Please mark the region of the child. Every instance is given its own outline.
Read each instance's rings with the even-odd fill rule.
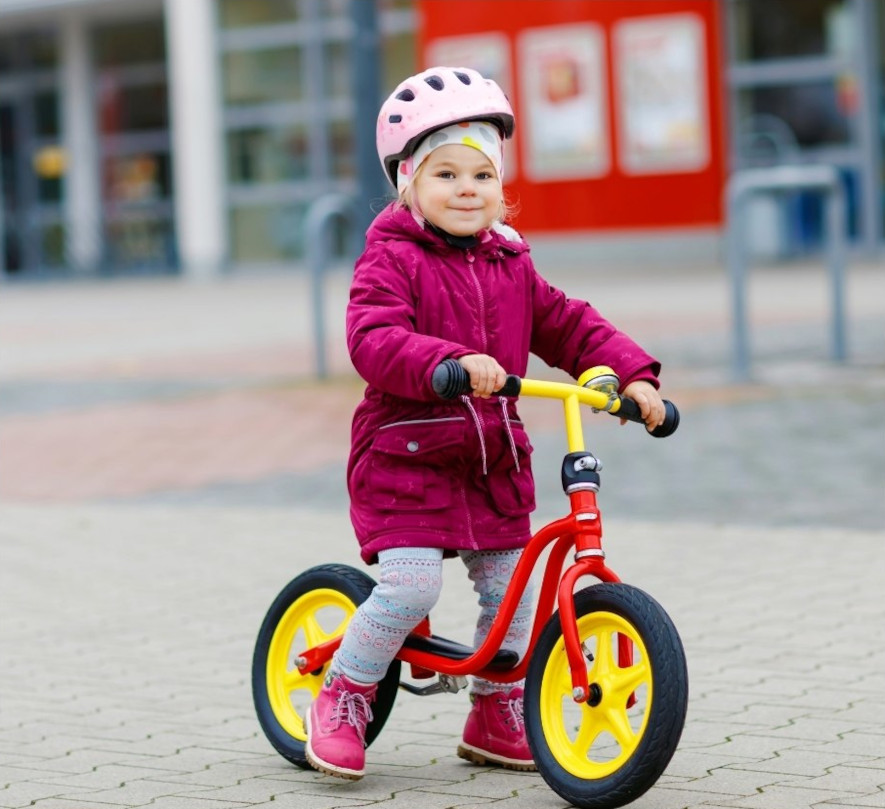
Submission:
[[[365,773],[364,733],[378,685],[405,639],[436,603],[441,590],[443,557],[459,555],[479,596],[480,613],[473,642],[478,645],[486,637],[520,554],[530,537],[529,513],[535,508],[530,445],[513,401],[492,394],[504,384],[506,373],[525,374],[530,351],[575,377],[593,365],[610,365],[623,381],[621,392],[636,400],[649,431],[664,421],[664,406],[657,391],[659,364],[585,302],[570,299],[536,274],[525,242],[502,221],[505,211],[502,187],[503,141],[513,135],[513,110],[498,85],[467,68],[434,67],[402,82],[382,106],[376,127],[379,156],[400,197],[379,214],[367,233],[367,248],[356,264],[347,316],[347,341],[354,366],[368,384],[354,415],[348,477],[352,520],[365,562],[380,564],[379,583],[353,616],[308,718],[307,759],[317,770],[355,780]],[[523,726],[523,682],[505,687],[475,677],[471,691],[472,706],[457,755],[468,760],[524,770],[535,769]],[[473,394],[453,401],[440,401],[431,388],[432,371],[445,358],[455,358],[468,371]],[[532,593],[525,592],[508,632],[504,647],[525,655],[531,629]]]

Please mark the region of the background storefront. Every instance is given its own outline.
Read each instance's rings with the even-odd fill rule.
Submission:
[[[327,191],[356,194],[363,178],[356,155],[374,126],[356,115],[362,99],[354,97],[355,43],[367,33],[355,25],[352,0],[7,0],[0,8],[0,268],[4,277],[184,272],[196,276],[292,265],[304,257],[303,219],[309,204]],[[855,248],[872,253],[883,245],[885,0],[559,0],[552,2],[481,0],[377,0],[379,98],[405,75],[431,63],[459,61],[496,76],[509,91],[521,124],[506,166],[510,193],[520,205],[519,227],[531,235],[622,237],[655,252],[655,234],[705,232],[718,239],[724,226],[722,191],[731,170],[787,162],[826,162],[838,166],[848,192],[850,228]],[[754,202],[753,233],[761,252],[782,258],[817,248],[821,229],[820,202],[811,195]]]
[[[644,231],[671,228],[720,228],[722,221],[722,190],[725,179],[720,44],[720,5],[702,0],[663,0],[651,3],[640,0],[568,0],[545,4],[515,0],[505,16],[493,0],[422,2],[421,49],[424,63],[449,63],[480,57],[483,71],[498,79],[514,103],[518,132],[507,174],[512,195],[520,201],[520,227],[529,232],[580,232]]]

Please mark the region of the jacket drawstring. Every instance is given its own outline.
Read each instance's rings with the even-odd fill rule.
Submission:
[[[483,474],[485,477],[488,473],[487,460],[487,454],[482,425],[478,415],[468,395],[461,395],[461,400],[467,407],[471,414],[476,427],[480,442],[483,468]]]
[[[470,397],[466,395],[461,395],[461,400],[466,406],[472,416],[479,438],[482,458],[483,474],[486,477],[488,473],[487,458],[487,453],[482,423],[471,401]],[[503,419],[515,465],[516,471],[519,472],[520,468],[518,453],[507,407],[507,397],[499,397],[503,415]]]
[[[511,424],[507,407],[508,398],[501,396],[499,400],[502,406],[503,418],[511,449],[514,458],[517,474],[520,470],[520,465],[514,437],[512,431]]]

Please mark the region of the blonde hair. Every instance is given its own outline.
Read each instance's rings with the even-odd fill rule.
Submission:
[[[415,185],[425,167],[426,163],[422,162],[409,183],[398,195],[397,204],[404,209],[412,211],[418,208],[415,199]],[[504,190],[502,184],[502,196],[498,213],[490,225],[509,223],[517,214],[519,210],[518,203],[508,200],[508,194]]]

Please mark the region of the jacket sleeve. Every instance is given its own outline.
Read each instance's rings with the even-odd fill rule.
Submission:
[[[409,274],[389,249],[380,243],[369,247],[356,263],[346,318],[347,345],[354,367],[366,382],[384,392],[411,399],[438,401],[430,383],[432,372],[443,359],[474,353],[463,345],[416,332],[416,303]]]
[[[563,370],[575,378],[588,368],[599,365],[609,366],[618,374],[622,388],[636,380],[645,380],[657,387],[661,364],[627,335],[617,329],[587,302],[567,297],[565,293],[550,284],[533,270],[532,290],[533,320],[531,350],[547,363]]]

